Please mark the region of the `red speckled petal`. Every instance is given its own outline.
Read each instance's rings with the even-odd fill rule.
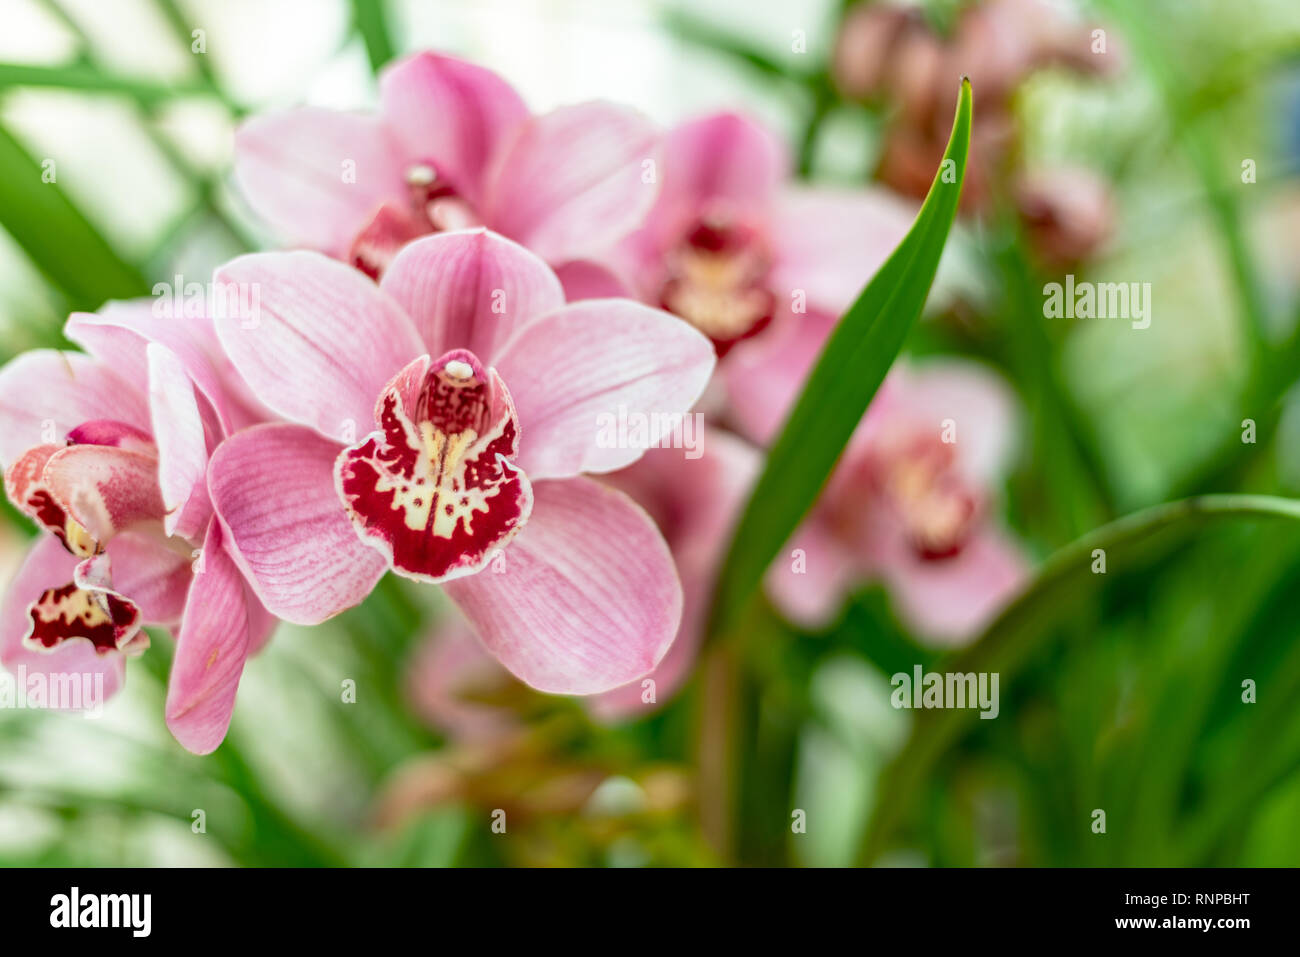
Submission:
[[[339,455],[335,468],[337,488],[362,539],[389,555],[397,573],[422,581],[443,581],[478,572],[521,529],[532,508],[532,489],[525,475],[510,463],[518,451],[519,427],[510,395],[494,371],[485,372],[473,353],[457,349],[432,363],[424,356],[398,374],[382,395],[375,414],[380,430]]]

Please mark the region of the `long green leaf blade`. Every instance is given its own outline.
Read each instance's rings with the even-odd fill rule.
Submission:
[[[951,135],[940,168],[911,230],[838,323],[823,350],[768,457],[765,466],[739,522],[720,577],[710,633],[715,635],[733,626],[742,607],[759,584],[766,568],[814,503],[842,451],[888,371],[926,300],[958,206],[969,146],[972,100],[969,80],[963,78]]]
[[[148,294],[149,286],[138,269],[124,261],[54,182],[43,182],[41,166],[6,129],[0,126],[0,222],[47,278],[67,295],[73,308],[94,310],[109,298],[129,298]]]

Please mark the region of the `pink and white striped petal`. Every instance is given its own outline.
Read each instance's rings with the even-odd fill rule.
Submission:
[[[357,432],[368,419],[375,398],[394,374],[424,350],[415,329],[398,304],[359,271],[315,252],[258,253],[239,257],[217,270],[216,281],[258,290],[256,315],[249,322],[230,317],[216,319],[217,335],[227,355],[262,404],[289,421],[309,426],[334,440]]]
[[[467,349],[491,366],[501,345],[535,318],[564,305],[566,296],[558,278],[541,259],[518,244],[487,230],[480,229],[433,236],[415,241],[400,252],[384,276],[381,286],[410,316],[424,343],[424,350],[435,357],[453,349]]]
[[[237,689],[250,648],[250,610],[245,584],[238,568],[222,546],[222,531],[219,522],[211,522],[203,546],[204,558],[190,585],[185,614],[177,639],[165,704],[166,725],[185,748],[197,754],[211,753],[224,739],[231,719]]]
[[[688,413],[707,385],[716,361],[710,341],[683,321],[659,310],[626,300],[588,300],[574,303],[534,321],[504,345],[495,365],[512,391],[524,436],[519,465],[532,479],[563,478],[586,472],[608,472],[630,464],[671,431],[674,418]],[[602,434],[603,416],[619,417],[621,413],[647,417],[644,441],[623,440]]]
[[[682,590],[668,548],[650,518],[624,494],[586,478],[536,483],[534,509],[528,525],[489,568],[475,575],[448,582],[445,587],[491,652],[515,675],[538,690],[564,694],[597,694],[645,676],[659,663],[674,639],[682,614]]]
[[[362,601],[388,567],[383,555],[359,539],[334,488],[333,464],[343,447],[302,426],[276,423],[255,426],[227,439],[214,452],[209,465],[209,489],[216,512],[224,527],[223,544],[259,599],[272,614],[296,624],[314,625]]]

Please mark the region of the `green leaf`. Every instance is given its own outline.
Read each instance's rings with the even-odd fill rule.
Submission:
[[[372,70],[376,74],[396,56],[388,23],[387,9],[384,0],[353,0],[352,5],[354,26],[361,35]]]
[[[1006,608],[975,643],[934,666],[934,670],[952,673],[997,673],[1004,693],[1015,671],[1035,649],[1071,617],[1107,576],[1093,573],[1094,550],[1104,549],[1109,574],[1138,566],[1146,553],[1167,549],[1208,521],[1233,518],[1284,518],[1300,520],[1300,501],[1271,496],[1227,494],[1196,497],[1162,504],[1129,515],[1096,530],[1053,554],[1042,566],[1032,583]],[[935,762],[971,723],[978,712],[964,708],[917,711],[913,732],[906,747],[894,758],[880,784],[880,800],[863,844],[862,863],[871,863],[884,848],[893,827],[915,798],[916,791]]]
[[[837,324],[774,445],[738,525],[719,582],[710,634],[724,632],[736,623],[739,612],[760,583],[766,568],[814,503],[842,451],[888,371],[926,300],[958,205],[969,144],[972,102],[969,80],[963,78],[950,139],[938,172],[911,230]]]
[[[143,275],[120,257],[96,229],[69,200],[56,183],[42,181],[42,167],[4,127],[0,126],[0,222],[49,280],[66,294],[73,308],[93,310],[109,299],[147,295],[150,289]]]

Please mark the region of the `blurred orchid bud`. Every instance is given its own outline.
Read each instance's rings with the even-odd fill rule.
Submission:
[[[1016,204],[1032,246],[1045,264],[1056,266],[1076,263],[1090,258],[1110,235],[1116,218],[1110,186],[1092,171],[1076,167],[1062,167],[1022,174],[1015,188]]]

